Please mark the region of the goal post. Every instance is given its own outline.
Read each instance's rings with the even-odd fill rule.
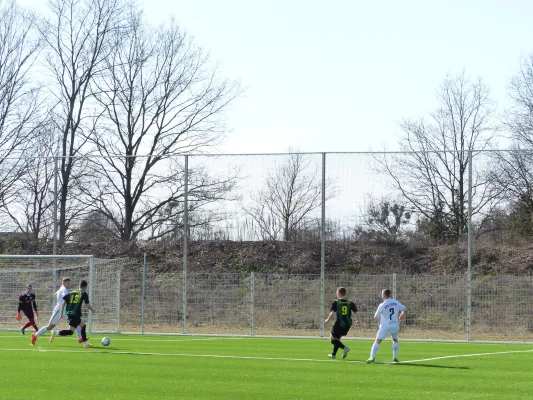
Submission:
[[[36,295],[36,302],[39,313],[37,323],[40,328],[47,324],[56,301],[55,294],[60,285],[63,277],[69,277],[71,281],[71,289],[76,289],[82,279],[87,280],[89,297],[91,304],[95,309],[95,313],[90,312],[84,308],[83,313],[90,333],[105,332],[120,332],[120,278],[123,260],[119,259],[98,259],[91,255],[0,255],[0,329],[20,329],[20,324],[15,319],[18,303],[18,295],[24,291],[26,285],[31,284]],[[67,321],[60,321],[61,327]]]

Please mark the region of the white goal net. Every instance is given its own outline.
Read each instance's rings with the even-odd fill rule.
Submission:
[[[71,289],[78,288],[80,280],[84,279],[89,283],[88,292],[91,305],[95,308],[95,313],[91,313],[84,307],[83,311],[84,317],[87,322],[89,332],[120,332],[120,280],[122,264],[122,260],[97,259],[92,256],[84,255],[45,256],[41,255],[0,255],[0,328],[5,329],[20,329],[21,324],[15,320],[18,304],[18,297],[25,289],[28,284],[32,285],[32,290],[36,295],[36,300],[39,316],[36,321],[39,328],[47,324],[56,301],[55,293],[61,284],[63,278],[68,276],[71,280]],[[59,325],[68,323],[62,320]]]

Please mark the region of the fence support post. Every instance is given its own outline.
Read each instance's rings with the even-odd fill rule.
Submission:
[[[144,334],[145,320],[145,315],[146,293],[146,289],[147,267],[147,254],[145,251],[143,261],[143,273],[142,294],[141,316],[141,333]]]
[[[467,257],[467,271],[466,294],[466,310],[467,340],[470,341],[471,339],[471,296],[472,274],[471,270],[472,264],[472,237],[471,233],[472,223],[472,167],[473,161],[472,156],[472,152],[470,149],[468,159],[468,174],[469,178],[468,191],[468,230],[467,234],[468,240],[467,248],[468,246]]]
[[[182,333],[185,334],[187,333],[187,266],[187,255],[188,235],[189,231],[188,224],[188,181],[189,177],[188,162],[188,155],[185,155],[184,166],[184,204],[183,227],[183,271],[182,314],[183,312],[182,321]]]
[[[58,227],[58,214],[57,216],[58,208],[58,157],[54,157],[54,196],[53,211],[54,215],[53,232],[53,255],[57,255]],[[55,266],[55,260],[54,263]]]
[[[395,299],[397,298],[397,282],[396,273],[393,273],[392,278],[392,298]]]
[[[250,281],[250,336],[254,336],[254,313],[255,283],[255,276],[253,271],[251,272]]]
[[[325,192],[326,182],[326,153],[322,153],[322,182],[321,193],[322,197],[321,202],[321,221],[320,232],[321,264],[320,287],[320,308],[319,306],[320,314],[319,318],[320,324],[320,336],[323,337],[324,335],[324,317],[325,311],[324,307],[325,287],[325,226],[326,212],[325,208],[326,196]]]
[[[95,269],[94,262],[94,256],[91,255],[89,259],[89,277],[88,292],[90,301],[94,301],[94,280],[95,274],[94,267]],[[92,333],[92,312],[88,312],[87,321],[87,331],[88,333]]]

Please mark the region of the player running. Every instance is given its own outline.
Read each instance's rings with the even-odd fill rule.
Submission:
[[[31,326],[37,331],[39,331],[34,319],[34,312],[37,317],[39,316],[35,299],[36,299],[36,295],[32,290],[32,286],[28,284],[26,287],[26,290],[19,295],[19,301],[18,308],[16,316],[16,320],[20,322],[22,321],[22,317],[20,313],[22,311],[28,319],[28,322],[20,329],[23,336],[25,333],[25,329]]]
[[[65,296],[69,293],[70,283],[70,278],[64,276],[61,286],[56,293],[56,304],[53,310],[52,315],[47,326],[40,328],[36,333],[32,335],[31,342],[34,346],[37,338],[46,332],[51,330],[58,324],[60,320],[63,316],[61,313],[61,308],[64,296]],[[50,337],[50,342],[52,339]]]
[[[81,320],[82,314],[82,303],[85,303],[87,307],[90,311],[95,312],[89,301],[89,297],[86,291],[88,285],[86,280],[81,280],[78,290],[73,290],[63,298],[62,307],[62,314],[65,309],[69,321],[70,329],[57,331],[57,336],[63,336],[72,335],[75,330],[77,333],[78,339],[78,343],[83,343],[86,348],[93,348],[92,344],[88,343],[88,339],[86,335],[86,324]],[[56,331],[52,331],[51,341],[55,338]]]
[[[339,287],[336,292],[337,299],[333,302],[328,316],[325,320],[326,324],[332,316],[336,314],[336,320],[332,328],[330,335],[330,342],[334,345],[332,353],[327,356],[335,360],[336,354],[339,348],[343,350],[342,359],[346,358],[350,348],[346,346],[340,341],[341,337],[347,335],[352,325],[352,311],[354,315],[358,312],[356,304],[346,298],[346,289],[343,287]],[[356,325],[360,327],[360,322],[358,318],[356,320]]]
[[[380,347],[381,342],[389,335],[391,335],[393,340],[393,361],[398,363],[398,355],[399,347],[398,338],[400,327],[400,323],[405,321],[406,313],[406,307],[396,300],[391,298],[391,289],[382,289],[382,296],[383,302],[378,307],[374,316],[375,319],[380,319],[379,329],[376,336],[375,342],[371,349],[370,357],[365,363],[371,363],[375,361],[375,356]]]

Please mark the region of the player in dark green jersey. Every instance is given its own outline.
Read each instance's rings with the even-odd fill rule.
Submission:
[[[342,359],[346,358],[350,348],[346,346],[340,341],[341,337],[347,335],[352,325],[352,312],[355,316],[357,309],[356,304],[346,298],[346,289],[343,287],[339,287],[336,292],[337,299],[333,302],[328,316],[325,320],[326,324],[332,316],[336,314],[336,321],[330,333],[330,342],[334,345],[333,352],[327,356],[335,360],[336,354],[339,348],[343,350]],[[356,318],[356,325],[360,327],[360,322],[358,318]]]
[[[61,316],[65,310],[69,321],[70,329],[57,331],[57,335],[62,336],[72,335],[75,330],[78,336],[78,343],[83,343],[86,348],[94,347],[88,343],[88,339],[86,335],[86,324],[82,320],[82,303],[85,303],[87,308],[93,312],[95,312],[89,301],[89,297],[86,291],[88,285],[86,281],[82,280],[79,285],[79,289],[71,291],[67,295],[63,297]],[[56,335],[56,331],[52,331],[52,335],[50,339],[51,342]]]

